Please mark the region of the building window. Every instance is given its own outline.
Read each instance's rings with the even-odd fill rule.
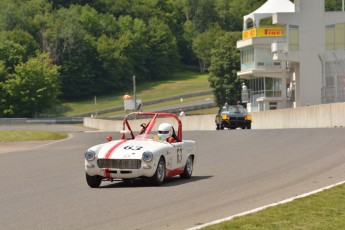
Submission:
[[[325,37],[325,43],[326,41],[325,47],[326,45],[325,49],[328,50],[334,50],[335,48],[335,25],[327,25],[326,27],[325,34],[326,32]]]
[[[265,96],[268,97],[281,97],[281,88],[282,90],[281,83],[281,79],[279,78],[275,78],[265,77]]]
[[[250,102],[253,108],[258,106],[257,98],[267,97],[281,97],[282,95],[282,81],[280,78],[262,77],[256,77],[258,78],[254,78],[249,81],[249,86],[251,90],[251,95]]]
[[[249,48],[241,50],[241,70],[245,70],[252,69],[255,67],[254,62],[254,48],[252,47],[250,48]]]
[[[345,49],[345,23],[339,23],[337,24],[327,25],[326,28],[325,34],[326,50],[330,50],[328,51],[335,50],[341,50]]]
[[[345,49],[345,23],[338,23],[340,24],[336,24],[335,29],[335,49],[337,50],[341,50]]]
[[[299,51],[299,26],[293,25],[289,25],[289,51]]]
[[[249,49],[245,49],[241,51],[241,62],[242,64],[253,63],[254,61],[254,48],[247,48]]]
[[[261,69],[280,69],[281,67],[281,62],[279,61],[273,61],[272,56],[271,48],[255,48],[255,50],[256,68]]]

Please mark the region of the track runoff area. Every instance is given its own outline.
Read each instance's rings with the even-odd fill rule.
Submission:
[[[290,202],[300,198],[302,198],[318,193],[323,191],[340,185],[345,184],[345,181],[342,181],[323,188],[318,189],[304,194],[295,196],[291,198],[286,199],[279,202],[274,203],[254,209],[231,216],[221,219],[217,220],[201,225],[199,225],[195,227],[187,229],[185,230],[196,230],[204,228],[208,226],[209,226],[232,220],[233,218],[243,216],[257,212],[265,209],[271,207]]]

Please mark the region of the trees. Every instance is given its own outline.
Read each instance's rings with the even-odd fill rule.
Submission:
[[[342,6],[343,8],[342,3],[344,1],[338,0],[325,0],[325,11],[342,11]]]
[[[176,39],[173,35],[167,24],[161,21],[157,18],[153,18],[149,21],[148,28],[148,48],[149,52],[147,61],[146,65],[149,71],[148,75],[148,79],[158,79],[166,77],[167,73],[170,73],[177,69],[179,61],[179,55],[177,50]]]
[[[10,117],[37,117],[42,112],[51,107],[56,101],[60,91],[59,90],[60,86],[58,77],[59,75],[57,66],[50,63],[49,54],[43,53],[35,57],[29,59],[26,63],[20,64],[15,67],[15,73],[11,74],[5,81],[0,84],[2,93],[1,98],[1,112],[3,116]]]
[[[210,73],[209,81],[210,85],[213,89],[213,93],[215,96],[217,105],[220,106],[227,102],[230,104],[234,104],[238,100],[240,100],[240,81],[236,74],[240,67],[240,59],[239,52],[236,48],[236,41],[240,39],[241,33],[239,32],[227,32],[222,36],[217,39],[215,43],[215,47],[212,51],[211,65],[209,69]]]
[[[211,55],[211,50],[214,48],[215,44],[214,42],[218,37],[223,35],[225,31],[221,30],[219,26],[215,25],[216,26],[212,27],[206,31],[197,35],[193,40],[192,47],[195,54],[199,59],[199,64],[200,72],[203,74],[210,63]]]
[[[214,54],[210,51],[215,48],[215,40],[227,31],[242,30],[242,16],[248,13],[266,0],[115,0],[24,0],[1,0],[0,5],[0,61],[1,65],[0,78],[1,87],[8,86],[8,78],[18,77],[17,66],[27,65],[28,61],[36,58],[37,53],[47,53],[53,64],[59,67],[59,78],[61,82],[61,93],[58,99],[84,99],[92,96],[121,90],[131,85],[133,74],[141,81],[160,79],[175,71],[182,64],[193,65],[197,66],[199,59],[201,73],[206,71]],[[8,96],[3,91],[0,100],[7,100]],[[25,70],[22,74],[31,72]]]
[[[27,61],[30,57],[34,56],[37,50],[39,50],[39,46],[36,42],[34,38],[27,32],[20,29],[15,29],[11,31],[0,31],[0,60],[4,60],[3,61],[6,67],[9,72],[13,72],[14,66],[22,62]]]

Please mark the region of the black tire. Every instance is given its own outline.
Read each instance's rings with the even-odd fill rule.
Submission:
[[[220,128],[218,123],[216,126],[216,130],[219,130]]]
[[[181,178],[186,179],[191,177],[193,170],[193,157],[191,156],[189,156],[186,162],[185,169],[184,167],[184,172],[181,174],[180,175]]]
[[[162,157],[161,157],[158,163],[157,168],[155,174],[151,177],[151,181],[153,185],[161,185],[164,181],[166,171],[165,162],[164,158]]]
[[[98,188],[100,185],[102,181],[102,177],[98,176],[89,176],[86,172],[86,180],[88,185],[92,188]]]
[[[129,184],[133,183],[133,179],[131,179],[123,178],[122,181],[127,184]]]
[[[248,128],[246,129],[251,129],[251,125],[250,125],[246,127]]]

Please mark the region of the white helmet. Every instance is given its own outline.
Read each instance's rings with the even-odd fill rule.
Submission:
[[[163,123],[159,125],[158,130],[158,135],[159,139],[164,140],[172,136],[172,125],[171,125],[168,123]]]

